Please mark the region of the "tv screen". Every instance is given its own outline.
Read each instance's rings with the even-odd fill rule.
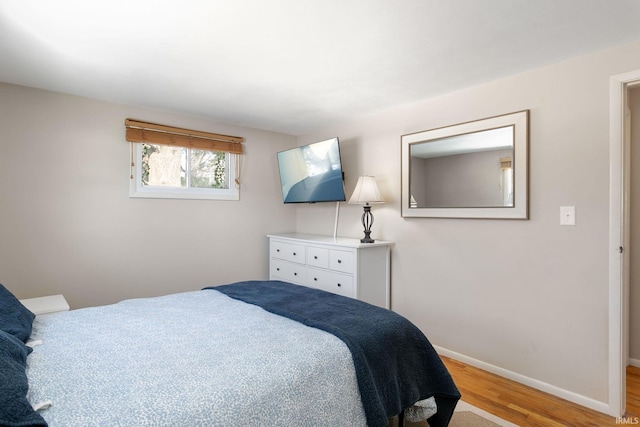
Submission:
[[[338,137],[329,139],[277,153],[277,157],[284,203],[307,203],[341,201],[346,201]]]

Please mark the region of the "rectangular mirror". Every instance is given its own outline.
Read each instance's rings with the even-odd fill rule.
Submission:
[[[528,219],[528,110],[514,113],[401,136],[402,150],[402,217],[493,218]]]

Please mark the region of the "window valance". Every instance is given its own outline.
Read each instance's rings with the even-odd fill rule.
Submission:
[[[125,121],[126,133],[126,140],[130,142],[169,145],[208,150],[226,152],[234,154],[242,154],[243,150],[242,143],[245,138],[186,129],[140,121],[127,118]]]

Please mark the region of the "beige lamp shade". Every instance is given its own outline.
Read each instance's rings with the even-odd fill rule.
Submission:
[[[371,176],[359,176],[356,186],[352,195],[348,202],[350,204],[385,203],[384,199],[381,194],[376,183],[375,177]]]

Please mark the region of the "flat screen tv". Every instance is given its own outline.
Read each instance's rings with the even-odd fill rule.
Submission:
[[[277,157],[282,191],[284,203],[307,203],[341,201],[346,201],[339,145],[339,141],[336,137],[330,139],[298,147],[277,153]]]

